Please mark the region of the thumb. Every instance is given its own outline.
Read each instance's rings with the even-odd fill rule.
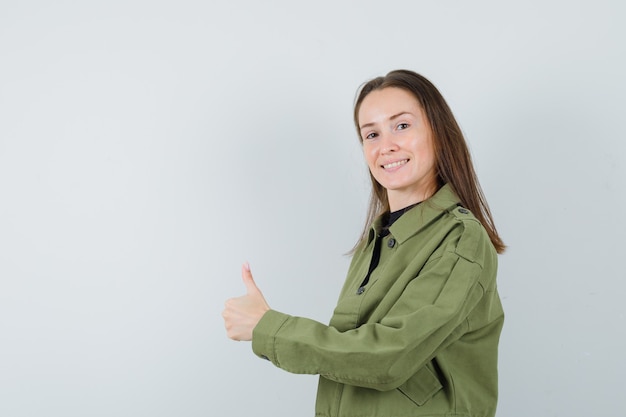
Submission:
[[[242,266],[242,279],[245,286],[248,294],[260,292],[254,281],[250,268],[249,263],[245,262]]]

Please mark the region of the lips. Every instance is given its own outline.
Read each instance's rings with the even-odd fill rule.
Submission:
[[[385,169],[390,169],[398,167],[405,164],[409,161],[408,159],[405,159],[401,160],[392,162],[382,165],[382,168]]]

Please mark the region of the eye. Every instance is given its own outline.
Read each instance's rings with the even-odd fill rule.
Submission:
[[[378,136],[377,133],[373,132],[370,133],[365,136],[364,135],[364,139],[373,139]]]
[[[408,128],[409,126],[409,124],[407,123],[401,123],[397,125],[397,129],[399,130],[403,130]]]

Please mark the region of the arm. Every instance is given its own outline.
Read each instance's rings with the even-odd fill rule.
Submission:
[[[294,373],[319,374],[338,382],[382,390],[388,390],[398,387],[414,374],[441,350],[460,337],[467,329],[467,318],[481,299],[484,292],[480,280],[483,269],[478,263],[471,262],[453,252],[447,252],[444,256],[428,264],[416,279],[411,281],[383,319],[343,332],[309,319],[291,316],[270,310],[254,329],[253,350],[257,355],[267,358],[280,368]]]

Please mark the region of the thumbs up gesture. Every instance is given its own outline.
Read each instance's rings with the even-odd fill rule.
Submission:
[[[228,337],[234,340],[243,341],[248,341],[252,340],[252,333],[254,328],[261,318],[270,308],[261,292],[256,285],[252,276],[248,263],[244,263],[242,267],[242,276],[243,282],[246,288],[246,294],[236,298],[231,298],[225,302],[225,308],[221,316],[223,316]]]

